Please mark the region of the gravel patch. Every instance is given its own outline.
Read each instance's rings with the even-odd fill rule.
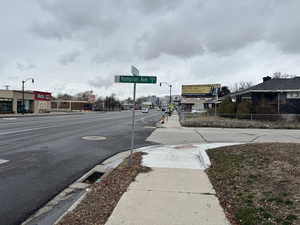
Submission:
[[[151,168],[142,166],[141,163],[142,159],[142,155],[146,153],[137,152],[133,154],[132,161],[132,165],[128,167],[128,159],[124,160],[122,164],[121,164],[110,173],[99,181],[99,182],[92,185],[91,189],[86,196],[75,209],[66,215],[57,225],[104,225],[114,209],[124,192],[126,192],[128,187],[132,181],[134,181],[136,176],[141,172],[147,172],[151,170]]]

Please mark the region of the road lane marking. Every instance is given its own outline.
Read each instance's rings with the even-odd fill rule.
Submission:
[[[21,133],[29,131],[44,129],[57,127],[58,126],[53,126],[51,127],[41,127],[26,129],[22,130],[18,130],[5,132],[0,133],[0,135],[4,135],[17,133]]]
[[[100,136],[85,136],[81,138],[85,140],[95,141],[106,140],[106,137]]]
[[[9,162],[9,160],[0,159],[0,164],[3,164]]]
[[[2,135],[4,135],[19,133],[23,133],[25,132],[39,130],[51,128],[65,127],[67,125],[77,125],[84,124],[88,122],[93,122],[90,120],[86,121],[85,121],[78,123],[68,124],[57,126],[52,126],[38,127],[26,129],[20,130],[9,131],[0,133],[0,137]],[[103,120],[119,119],[123,119],[127,118],[127,116],[125,117],[105,117],[101,119]],[[156,114],[148,116],[135,120],[138,121],[142,121],[147,118],[150,118],[156,116]]]

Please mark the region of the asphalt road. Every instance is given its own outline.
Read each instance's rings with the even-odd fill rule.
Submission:
[[[90,113],[78,115],[36,117],[25,117],[9,119],[0,118],[0,225],[9,225],[20,224],[53,197],[94,166],[109,157],[119,152],[130,149],[131,112],[127,111],[122,112],[98,113]],[[155,128],[151,128],[158,120],[162,113],[155,111],[144,114],[137,112],[136,141],[136,147],[140,147],[153,144],[145,141],[145,140]],[[82,139],[83,136],[105,136],[107,139],[103,141],[90,141]]]

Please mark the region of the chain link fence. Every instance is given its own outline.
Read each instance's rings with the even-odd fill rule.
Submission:
[[[253,113],[249,114],[239,114],[241,113],[230,114],[226,113],[210,112],[182,112],[183,111],[179,112],[180,117],[182,120],[195,118],[206,117],[216,117],[223,118],[236,119],[245,120],[270,121],[291,122],[300,122],[300,114],[257,114]]]

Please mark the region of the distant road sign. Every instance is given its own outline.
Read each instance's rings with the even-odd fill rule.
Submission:
[[[116,76],[115,77],[115,82],[124,83],[149,83],[153,84],[157,83],[157,77],[155,76],[138,76],[122,75],[118,75]]]
[[[139,71],[135,66],[131,66],[131,72],[133,76],[139,76]]]

